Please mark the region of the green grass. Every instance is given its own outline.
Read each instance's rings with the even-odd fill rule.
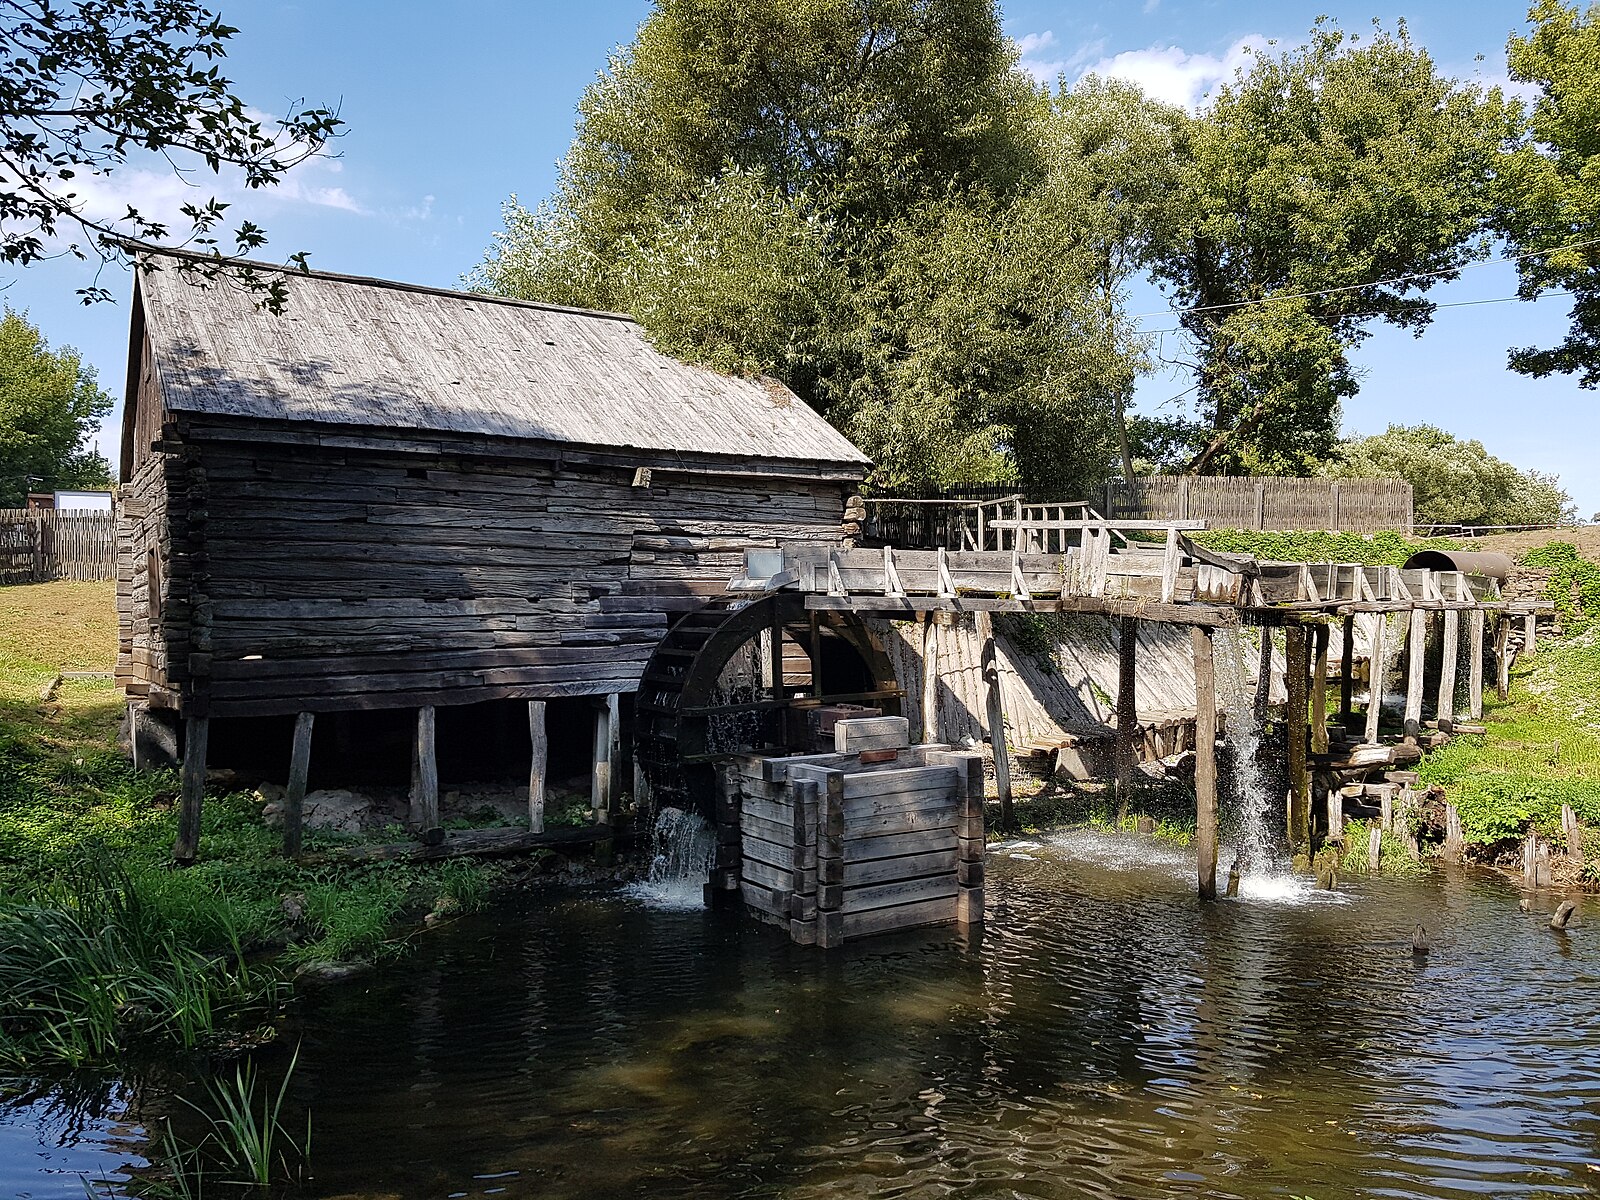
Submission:
[[[1269,532],[1217,529],[1187,535],[1198,544],[1223,552],[1251,555],[1263,561],[1360,563],[1366,565],[1400,566],[1413,554],[1422,549],[1456,549],[1459,543],[1444,538],[1410,539],[1392,531],[1366,535],[1315,531]]]
[[[200,862],[182,871],[170,866],[178,779],[173,771],[134,772],[115,745],[122,698],[110,680],[66,680],[47,705],[39,697],[58,670],[109,670],[115,641],[110,584],[57,583],[0,588],[0,1059],[14,1067],[101,1064],[145,1044],[211,1050],[246,1039],[280,998],[286,973],[300,964],[401,954],[408,944],[402,925],[436,908],[463,910],[481,906],[499,869],[463,860],[425,867],[401,862],[348,863],[328,855],[351,838],[307,830],[304,863],[281,856],[281,833],[263,824],[260,800],[246,793],[208,795],[203,814]]]
[[[1147,816],[1155,822],[1154,838],[1181,846],[1190,845],[1195,829],[1193,792],[1176,784],[1157,783],[1140,779],[1130,791],[1127,817],[1118,822],[1116,801],[1110,790],[1084,789],[1066,781],[1047,780],[1031,795],[1018,795],[1013,806],[1021,833],[1034,835],[1054,829],[1080,827],[1106,831],[1136,832],[1139,819]],[[997,814],[990,805],[989,826],[992,835],[1001,836]]]
[[[1418,770],[1423,783],[1442,785],[1460,813],[1467,842],[1487,847],[1522,837],[1530,826],[1559,840],[1561,805],[1569,804],[1585,825],[1600,825],[1600,628],[1567,640],[1542,642],[1536,655],[1518,661],[1507,702],[1486,696],[1486,735],[1459,738],[1427,756]]]

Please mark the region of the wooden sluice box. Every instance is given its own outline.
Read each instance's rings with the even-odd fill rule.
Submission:
[[[779,757],[747,756],[723,764],[718,805],[719,865],[711,887],[738,891],[747,909],[763,921],[784,927],[795,942],[833,948],[852,938],[931,925],[983,922],[984,772],[982,756],[936,744],[909,746],[905,718],[880,717],[839,722],[834,729],[836,753]]]

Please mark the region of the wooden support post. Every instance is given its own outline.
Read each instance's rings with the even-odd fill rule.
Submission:
[[[844,857],[844,774],[836,770],[828,770],[818,788],[817,805],[817,945],[824,949],[837,948],[843,941],[842,893]]]
[[[979,610],[975,615],[975,626],[981,645],[981,667],[986,693],[986,714],[1001,814],[1001,828],[1007,832],[1014,832],[1015,824],[1001,685],[991,613]]]
[[[921,739],[924,743],[937,742],[939,726],[937,709],[939,676],[938,671],[938,646],[936,616],[933,612],[928,612],[924,619],[922,646],[922,687],[921,702],[922,722]]]
[[[1369,829],[1368,859],[1369,873],[1375,875],[1379,873],[1381,862],[1382,830],[1375,826]]]
[[[417,711],[413,756],[413,778],[410,799],[410,821],[413,831],[425,837],[440,826],[436,740],[436,714],[434,706],[421,706]]]
[[[1273,655],[1273,634],[1271,626],[1259,626],[1260,642],[1258,665],[1258,673],[1254,698],[1254,711],[1258,722],[1266,717],[1270,703]]]
[[[1509,646],[1509,634],[1510,618],[1501,614],[1497,621],[1495,644],[1495,652],[1497,672],[1497,696],[1502,702],[1508,698],[1510,661]]]
[[[817,611],[813,610],[808,613],[809,640],[811,663],[811,693],[814,698],[819,698],[824,695],[822,680],[822,661],[820,615]]]
[[[1469,716],[1474,721],[1482,720],[1483,714],[1483,674],[1484,670],[1485,612],[1482,608],[1473,608],[1469,614],[1469,663],[1468,667],[1469,701]]]
[[[314,714],[310,712],[302,712],[297,715],[293,733],[289,774],[284,799],[284,854],[289,857],[296,857],[301,853],[303,824],[303,803],[307,788]]]
[[[596,701],[594,707],[593,730],[593,748],[591,778],[591,806],[595,823],[605,824],[610,822],[612,789],[611,770],[610,704],[609,698]]]
[[[957,768],[959,805],[956,922],[964,928],[982,924],[984,917],[985,781],[981,754],[959,754],[946,759]]]
[[[531,749],[529,783],[529,827],[531,833],[543,833],[545,826],[546,787],[548,754],[548,739],[546,725],[546,702],[542,700],[529,700],[528,705],[528,714]]]
[[[621,716],[621,693],[612,693],[607,696],[608,772],[609,793],[608,798],[608,811],[613,815],[620,809],[620,784],[622,779]]]
[[[1409,660],[1404,718],[1404,738],[1407,744],[1416,744],[1420,737],[1425,663],[1427,617],[1424,610],[1412,608],[1409,619]]]
[[[1202,900],[1215,900],[1217,892],[1218,818],[1217,775],[1215,753],[1217,719],[1212,630],[1196,626],[1190,627],[1196,688],[1195,775],[1196,799],[1196,840],[1198,871],[1198,894]]]
[[[1445,834],[1440,856],[1445,863],[1459,864],[1463,861],[1465,846],[1464,833],[1458,810],[1454,804],[1447,802],[1445,809]]]
[[[178,830],[173,851],[174,861],[184,864],[192,863],[197,855],[206,778],[206,762],[209,728],[209,719],[205,716],[188,716],[185,725],[185,738],[180,780],[180,804]]]
[[[784,659],[783,642],[784,631],[781,622],[775,620],[768,632],[769,645],[768,649],[771,679],[772,699],[780,702],[785,696],[783,672]],[[616,731],[613,736],[621,736]]]
[[[1311,748],[1314,753],[1327,754],[1329,747],[1329,740],[1327,730],[1327,678],[1329,662],[1330,628],[1325,624],[1318,624],[1312,629],[1314,648],[1311,679]]]
[[[1353,712],[1354,637],[1355,627],[1355,618],[1352,613],[1343,617],[1340,670],[1340,705],[1339,714],[1341,726],[1349,726]]]
[[[1388,614],[1377,613],[1369,663],[1369,697],[1367,707],[1364,742],[1376,745],[1379,739],[1383,691],[1387,670]]]
[[[1454,723],[1454,709],[1459,649],[1459,614],[1454,610],[1442,611],[1441,667],[1436,715],[1439,730],[1447,733],[1452,731]]]
[[[1532,655],[1536,648],[1537,635],[1536,630],[1536,613],[1531,611],[1524,614],[1524,637],[1523,654]]]
[[[1575,864],[1582,864],[1584,860],[1582,830],[1575,812],[1570,805],[1563,804],[1561,810],[1561,821],[1567,856]]]
[[[1287,834],[1292,857],[1309,854],[1310,845],[1309,778],[1307,768],[1307,710],[1308,653],[1305,628],[1292,624],[1285,628],[1285,665],[1286,684],[1285,729],[1289,783],[1289,797],[1287,809]]]
[[[1117,816],[1119,825],[1127,819],[1129,799],[1137,755],[1139,735],[1136,698],[1136,656],[1138,640],[1138,620],[1131,617],[1120,617],[1119,622],[1118,673],[1118,691],[1116,699],[1115,781],[1117,792]]]
[[[1344,836],[1343,792],[1338,786],[1329,786],[1326,794],[1328,837],[1329,842],[1342,843]]]

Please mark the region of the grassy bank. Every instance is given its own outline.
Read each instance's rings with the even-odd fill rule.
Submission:
[[[260,800],[246,792],[207,797],[200,864],[181,871],[170,866],[177,778],[173,771],[134,772],[115,744],[123,700],[109,678],[55,678],[62,671],[110,672],[115,643],[112,584],[63,582],[0,588],[0,1067],[101,1063],[146,1043],[210,1051],[254,1036],[285,993],[284,977],[305,964],[398,954],[407,943],[397,929],[431,909],[475,906],[487,891],[489,868],[460,861],[425,868],[391,861],[357,865],[316,858],[349,839],[308,831],[306,864],[284,860],[279,833],[263,825]]]

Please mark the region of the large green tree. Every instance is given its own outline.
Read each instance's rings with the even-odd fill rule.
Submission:
[[[1348,353],[1380,320],[1419,332],[1433,316],[1426,293],[1481,253],[1502,146],[1517,128],[1519,110],[1499,95],[1446,78],[1402,26],[1361,40],[1324,21],[1317,24],[1304,46],[1260,55],[1215,95],[1190,127],[1180,214],[1155,269],[1179,306],[1191,346],[1201,421],[1185,467],[1194,473],[1309,472],[1334,448],[1341,402],[1359,387]]]
[[[1520,348],[1510,354],[1511,369],[1531,375],[1574,374],[1583,388],[1600,387],[1600,179],[1600,5],[1582,11],[1553,0],[1540,0],[1528,13],[1532,28],[1527,37],[1512,37],[1508,47],[1508,68],[1513,79],[1539,88],[1522,151],[1507,158],[1500,227],[1516,251],[1525,256],[1519,263],[1521,297],[1531,300],[1554,290],[1573,294],[1570,329],[1560,344],[1549,348]]]
[[[878,462],[877,483],[898,486],[1022,478],[1036,488],[1061,488],[1103,475],[1116,404],[1130,388],[1139,346],[1104,298],[1126,275],[1120,261],[1107,272],[1106,213],[1092,172],[1065,169],[1093,150],[1063,150],[1067,120],[1017,67],[990,0],[661,0],[631,46],[618,54],[581,101],[577,136],[552,199],[534,209],[508,204],[505,228],[471,281],[486,291],[632,312],[664,350],[726,369],[775,373],[854,438]]]
[[[110,486],[109,466],[88,442],[101,421],[112,409],[112,398],[99,388],[95,372],[71,346],[52,350],[41,333],[26,317],[7,308],[0,317],[0,507],[21,507],[29,490]]]
[[[1419,525],[1475,525],[1494,526],[1551,524],[1574,518],[1575,508],[1556,476],[1533,471],[1523,471],[1489,453],[1478,440],[1462,440],[1437,427],[1425,424],[1414,426],[1392,425],[1381,435],[1354,438],[1340,445],[1324,473],[1347,478],[1402,478],[1413,484],[1415,518]]]

